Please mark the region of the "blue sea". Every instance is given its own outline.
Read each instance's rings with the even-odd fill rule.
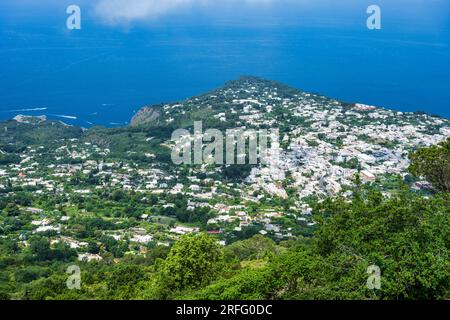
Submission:
[[[360,0],[343,7],[330,3],[322,8],[280,7],[248,8],[241,11],[234,8],[186,10],[148,21],[131,22],[125,25],[110,25],[102,23],[87,9],[83,16],[82,29],[70,31],[65,27],[67,1],[43,1],[42,7],[23,0],[23,6],[0,2],[0,119],[8,119],[18,114],[43,115],[69,123],[89,127],[94,125],[119,126],[126,124],[140,107],[157,103],[177,101],[206,92],[242,75],[253,75],[279,81],[303,90],[318,93],[349,102],[357,102],[405,111],[422,111],[450,118],[450,4],[448,0],[426,1],[368,1]],[[382,9],[382,30],[367,30],[367,5],[378,2]]]

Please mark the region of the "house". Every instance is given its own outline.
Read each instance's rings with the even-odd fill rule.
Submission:
[[[35,214],[41,213],[45,210],[42,209],[29,207],[25,210],[28,212]]]
[[[97,254],[84,253],[78,255],[78,260],[81,261],[85,262],[100,261],[104,259],[99,255]]]
[[[34,233],[38,233],[51,231],[55,231],[59,233],[60,232],[60,228],[59,226],[55,226],[48,225],[44,226],[41,226],[37,228],[37,229],[32,232]]]
[[[365,181],[373,181],[377,178],[376,177],[372,172],[368,170],[363,170],[365,171],[361,171],[361,178]]]
[[[200,192],[201,190],[200,186],[196,185],[192,185],[188,188],[192,191],[195,192]]]
[[[142,244],[147,244],[152,241],[153,241],[153,236],[149,235],[142,235],[136,234],[129,240],[132,242],[134,242]]]
[[[181,235],[184,235],[190,233],[195,233],[200,231],[200,229],[198,228],[193,228],[181,226],[178,226],[169,230],[171,231],[169,232]]]

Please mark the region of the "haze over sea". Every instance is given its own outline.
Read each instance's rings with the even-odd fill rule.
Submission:
[[[180,100],[206,92],[242,75],[253,75],[280,81],[300,89],[318,93],[349,102],[357,102],[404,111],[424,111],[450,118],[450,2],[446,0],[345,0],[341,1],[321,0],[244,0],[201,1],[191,0],[165,0],[159,3],[154,0],[128,0],[129,11],[123,7],[124,0],[110,1],[111,6],[105,7],[105,0],[37,1],[0,1],[0,119],[8,119],[18,114],[40,115],[87,127],[94,125],[124,125],[141,106]],[[66,7],[76,3],[82,8],[82,29],[70,31],[66,29]],[[367,6],[378,4],[382,10],[382,30],[371,30],[366,28]]]

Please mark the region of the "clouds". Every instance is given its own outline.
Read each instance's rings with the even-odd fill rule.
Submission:
[[[105,22],[109,24],[117,24],[126,23],[148,19],[155,19],[173,12],[180,10],[192,8],[220,6],[221,5],[242,7],[243,6],[268,5],[278,1],[268,0],[98,0],[95,9],[96,14]]]
[[[105,22],[113,24],[148,18],[152,18],[160,16],[180,7],[182,7],[199,1],[185,0],[100,0],[95,8],[96,12]]]
[[[415,19],[427,20],[439,25],[449,23],[448,12],[450,5],[448,0],[433,0],[433,6],[429,4],[429,0],[299,0],[38,0],[24,0],[4,1],[0,0],[0,18],[16,22],[21,17],[30,17],[34,19],[65,16],[67,5],[76,4],[81,7],[84,19],[89,19],[95,23],[104,24],[111,26],[124,25],[128,27],[141,22],[151,22],[157,19],[172,22],[170,15],[175,14],[178,20],[189,21],[195,21],[200,20],[210,22],[221,20],[243,23],[244,19],[253,19],[251,23],[262,23],[270,20],[284,22],[289,19],[294,23],[313,18],[322,19],[338,18],[340,15],[361,20],[365,18],[367,6],[371,4],[380,5],[386,18],[396,18],[408,19],[413,24]]]

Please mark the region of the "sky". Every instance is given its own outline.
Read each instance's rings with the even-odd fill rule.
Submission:
[[[42,114],[81,125],[124,125],[140,106],[161,102],[180,100],[207,91],[243,74],[250,74],[284,82],[300,89],[319,93],[345,101],[366,103],[406,111],[422,110],[450,118],[450,0],[157,0],[0,0],[0,119],[11,118],[19,109],[34,115]],[[81,8],[82,29],[69,31],[66,27],[66,8],[73,3]],[[382,9],[382,30],[367,30],[367,7],[374,4]]]

